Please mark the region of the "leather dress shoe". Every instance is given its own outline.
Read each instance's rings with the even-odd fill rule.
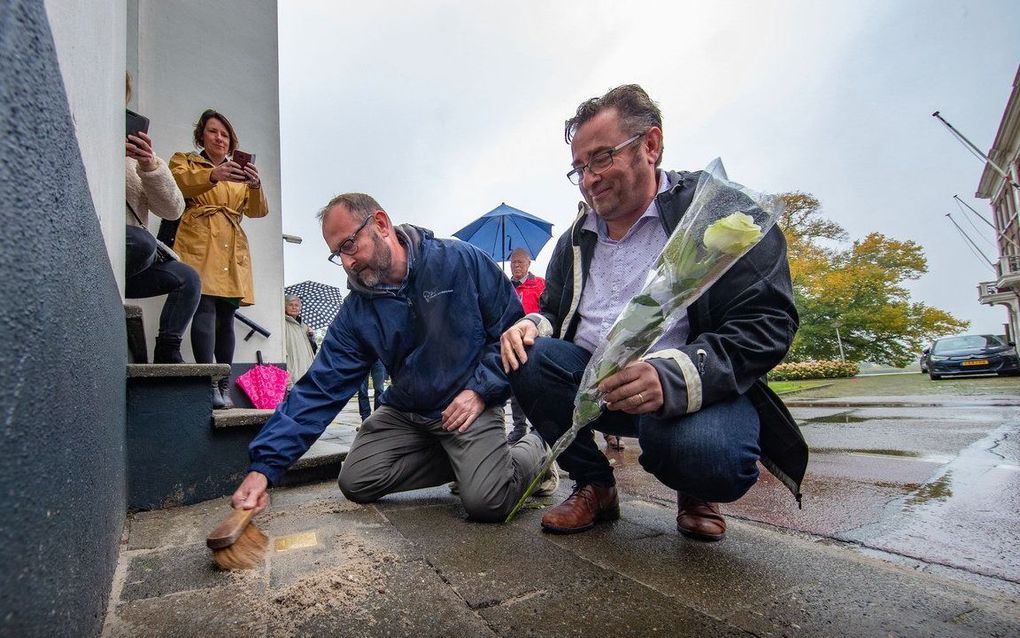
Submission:
[[[592,528],[597,522],[618,519],[620,514],[617,490],[615,486],[604,487],[589,484],[584,486],[577,485],[572,493],[565,501],[546,512],[541,521],[543,530],[551,533],[568,534],[585,531]]]
[[[679,532],[689,538],[702,541],[714,542],[723,539],[726,529],[726,522],[720,511],[718,504],[700,500],[678,493],[678,506],[677,527]]]

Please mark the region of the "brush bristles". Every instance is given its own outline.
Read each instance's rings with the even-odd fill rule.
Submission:
[[[213,550],[213,560],[221,570],[253,569],[261,563],[268,545],[268,537],[253,523],[249,523],[243,532],[233,544],[224,548]]]

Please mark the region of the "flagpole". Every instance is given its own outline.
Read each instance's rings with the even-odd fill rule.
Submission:
[[[1020,188],[1020,184],[1013,182],[1009,174],[1005,171],[993,161],[967,138],[941,116],[939,111],[935,111],[932,115],[943,123],[950,131],[957,138],[968,148],[974,153],[990,165],[1006,182],[1016,188]]]
[[[984,254],[971,239],[967,234],[952,217],[948,212],[945,216],[946,216],[970,245],[976,253],[978,255],[995,271],[995,264],[984,255]]]

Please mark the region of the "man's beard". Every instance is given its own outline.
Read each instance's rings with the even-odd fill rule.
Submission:
[[[389,271],[392,266],[392,252],[390,248],[381,237],[373,234],[372,239],[375,254],[372,262],[359,273],[355,273],[355,277],[362,286],[369,288],[374,288],[380,284],[385,274]]]

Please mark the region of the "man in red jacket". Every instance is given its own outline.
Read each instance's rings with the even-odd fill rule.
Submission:
[[[529,270],[531,262],[530,255],[526,249],[518,248],[512,251],[510,260],[511,268],[511,281],[520,299],[526,314],[539,311],[539,300],[545,288],[545,280],[532,274]],[[527,431],[527,423],[525,414],[515,396],[511,395],[510,401],[513,420],[513,428],[508,437],[508,443],[513,444],[525,435]]]

